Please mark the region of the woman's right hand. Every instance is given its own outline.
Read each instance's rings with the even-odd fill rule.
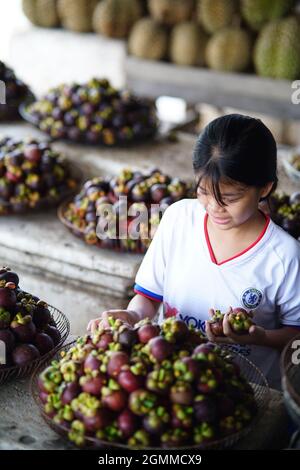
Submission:
[[[141,320],[139,316],[135,311],[127,310],[109,310],[103,312],[100,317],[92,320],[88,323],[87,330],[93,333],[102,326],[102,327],[106,328],[110,328],[109,318],[119,319],[133,327],[137,322]]]

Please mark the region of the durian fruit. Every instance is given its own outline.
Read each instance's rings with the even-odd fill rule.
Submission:
[[[92,30],[92,18],[94,10],[99,0],[58,0],[58,13],[63,27],[70,30],[77,32],[88,32]]]
[[[149,17],[145,17],[137,21],[131,30],[128,42],[128,47],[129,53],[140,58],[143,58],[153,60],[158,60],[162,59],[166,56],[168,48],[168,34],[164,27]]]
[[[43,27],[55,27],[59,25],[59,19],[57,9],[57,0],[23,0],[22,5],[23,11],[27,18],[35,25]]]
[[[191,66],[195,65],[204,66],[205,62],[205,51],[208,39],[208,37],[199,24],[192,22],[184,22],[175,26],[172,31],[170,41],[170,59],[175,63],[179,65]]]
[[[148,0],[148,7],[151,17],[160,23],[167,25],[173,25],[190,19],[193,12],[194,6],[194,0]]]
[[[235,17],[237,10],[238,5],[236,0],[197,0],[197,19],[198,21],[208,33],[214,33],[223,28],[227,27],[231,25]]]
[[[258,31],[268,22],[274,20],[279,19],[287,14],[289,14],[291,10],[295,3],[295,0],[241,0],[241,7],[242,15],[245,20],[248,24],[253,30]]]
[[[265,26],[261,32],[256,42],[254,50],[254,62],[257,73],[262,76],[290,80],[300,79],[300,24],[296,17],[291,16],[287,18],[270,23]]]
[[[212,36],[208,43],[206,50],[206,60],[209,67],[218,71],[235,72],[241,72],[247,69],[251,63],[252,41],[248,32],[239,28],[225,28]]]
[[[138,0],[103,0],[96,6],[93,16],[93,26],[95,31],[106,36],[116,38],[123,38],[127,37],[132,26],[142,15],[142,7]]]

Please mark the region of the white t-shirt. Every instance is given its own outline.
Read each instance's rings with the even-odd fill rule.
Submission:
[[[214,258],[207,231],[207,214],[197,199],[185,199],[174,204],[167,209],[136,276],[135,292],[164,303],[164,317],[175,316],[205,332],[205,322],[209,317],[209,308],[219,309],[224,312],[230,307],[240,307],[253,311],[255,323],[267,329],[276,329],[283,325],[300,327],[300,244],[282,229],[268,218],[263,231],[257,240],[247,249],[230,259],[218,264]],[[280,388],[279,354],[274,348],[240,345],[236,350],[246,356],[258,366],[266,376],[271,386]]]

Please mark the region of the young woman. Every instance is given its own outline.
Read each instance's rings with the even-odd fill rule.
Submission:
[[[109,316],[116,317],[132,324],[146,317],[153,318],[156,314],[159,306],[163,301],[165,317],[175,315],[205,332],[211,341],[224,341],[239,345],[237,350],[251,359],[266,375],[272,386],[280,388],[279,353],[288,341],[300,332],[300,266],[300,244],[273,222],[259,208],[259,203],[267,199],[277,184],[277,153],[275,141],[271,133],[261,121],[250,117],[235,114],[216,119],[207,126],[198,138],[193,157],[193,163],[197,184],[197,199],[179,201],[167,209],[136,276],[135,296],[130,302],[127,310],[115,310],[104,312],[99,319],[91,321],[88,328],[94,330],[101,321],[106,325]],[[214,338],[207,320],[214,310],[229,311],[230,307],[240,307],[253,312],[256,325],[251,327],[248,335],[236,336],[230,328],[227,314],[224,321],[225,338]]]

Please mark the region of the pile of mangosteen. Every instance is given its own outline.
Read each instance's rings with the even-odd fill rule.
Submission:
[[[60,333],[52,317],[47,304],[39,298],[24,291],[19,286],[19,276],[8,268],[6,267],[0,269],[0,340],[5,346],[5,357],[3,363],[0,363],[0,370],[12,366],[25,366],[54,349],[60,341],[61,337]]]
[[[0,63],[0,81],[4,82],[5,86],[5,92],[6,104],[0,104],[0,121],[4,120],[8,120],[15,119],[18,115],[18,107],[23,100],[27,97],[29,90],[26,84],[16,77],[14,71],[10,68],[5,65],[1,60]]]
[[[63,84],[50,90],[44,97],[28,106],[26,110],[41,130],[47,133],[54,139],[68,139],[74,141],[111,146],[118,144],[124,144],[150,137],[157,131],[157,120],[154,106],[147,100],[138,98],[132,95],[127,91],[119,91],[112,86],[108,80],[95,78],[83,84]]]
[[[300,192],[296,192],[290,195],[283,193],[276,193],[271,196],[270,203],[270,214],[275,223],[280,226],[296,239],[300,239]]]
[[[83,237],[86,243],[104,248],[111,248],[122,251],[143,253],[147,250],[161,219],[164,210],[169,206],[180,199],[193,197],[194,192],[192,185],[177,178],[172,178],[164,174],[158,169],[154,169],[147,174],[125,168],[118,176],[111,178],[104,178],[100,177],[91,179],[84,184],[81,191],[67,207],[64,212],[65,219],[71,224],[73,232],[77,235]],[[139,236],[136,240],[131,237],[120,237],[120,232],[130,234],[130,225],[146,207],[150,216],[139,224]],[[110,228],[105,229],[108,224],[108,218],[103,209],[107,204],[111,206],[110,226],[117,231],[110,234]],[[102,226],[106,233],[106,238],[99,239],[96,230]],[[126,196],[126,200],[122,200],[120,196]]]
[[[175,318],[169,318],[159,326],[146,319],[131,327],[119,320],[110,319],[110,328],[101,327],[91,336],[82,337],[68,350],[63,352],[61,359],[52,362],[38,377],[39,394],[44,414],[68,433],[69,439],[79,446],[87,444],[86,438],[114,443],[122,443],[132,447],[178,447],[188,445],[204,445],[238,432],[249,425],[258,410],[253,389],[241,372],[239,367],[227,350],[205,340],[201,333],[187,326],[185,322]]]
[[[248,334],[251,326],[255,324],[253,320],[253,315],[252,311],[247,311],[244,309],[239,307],[231,310],[228,316],[228,320],[231,328],[234,333],[238,335],[243,335]],[[225,314],[220,311],[221,310],[216,310],[213,316],[209,321],[211,330],[215,337],[221,337],[225,336],[223,328],[223,321]]]
[[[20,141],[13,138],[4,137],[0,141],[0,215],[6,214],[12,212],[21,212],[31,209],[39,208],[43,204],[53,205],[58,203],[63,196],[68,192],[76,189],[78,183],[72,175],[68,161],[60,154],[52,149],[48,143],[29,139],[26,141]]]

